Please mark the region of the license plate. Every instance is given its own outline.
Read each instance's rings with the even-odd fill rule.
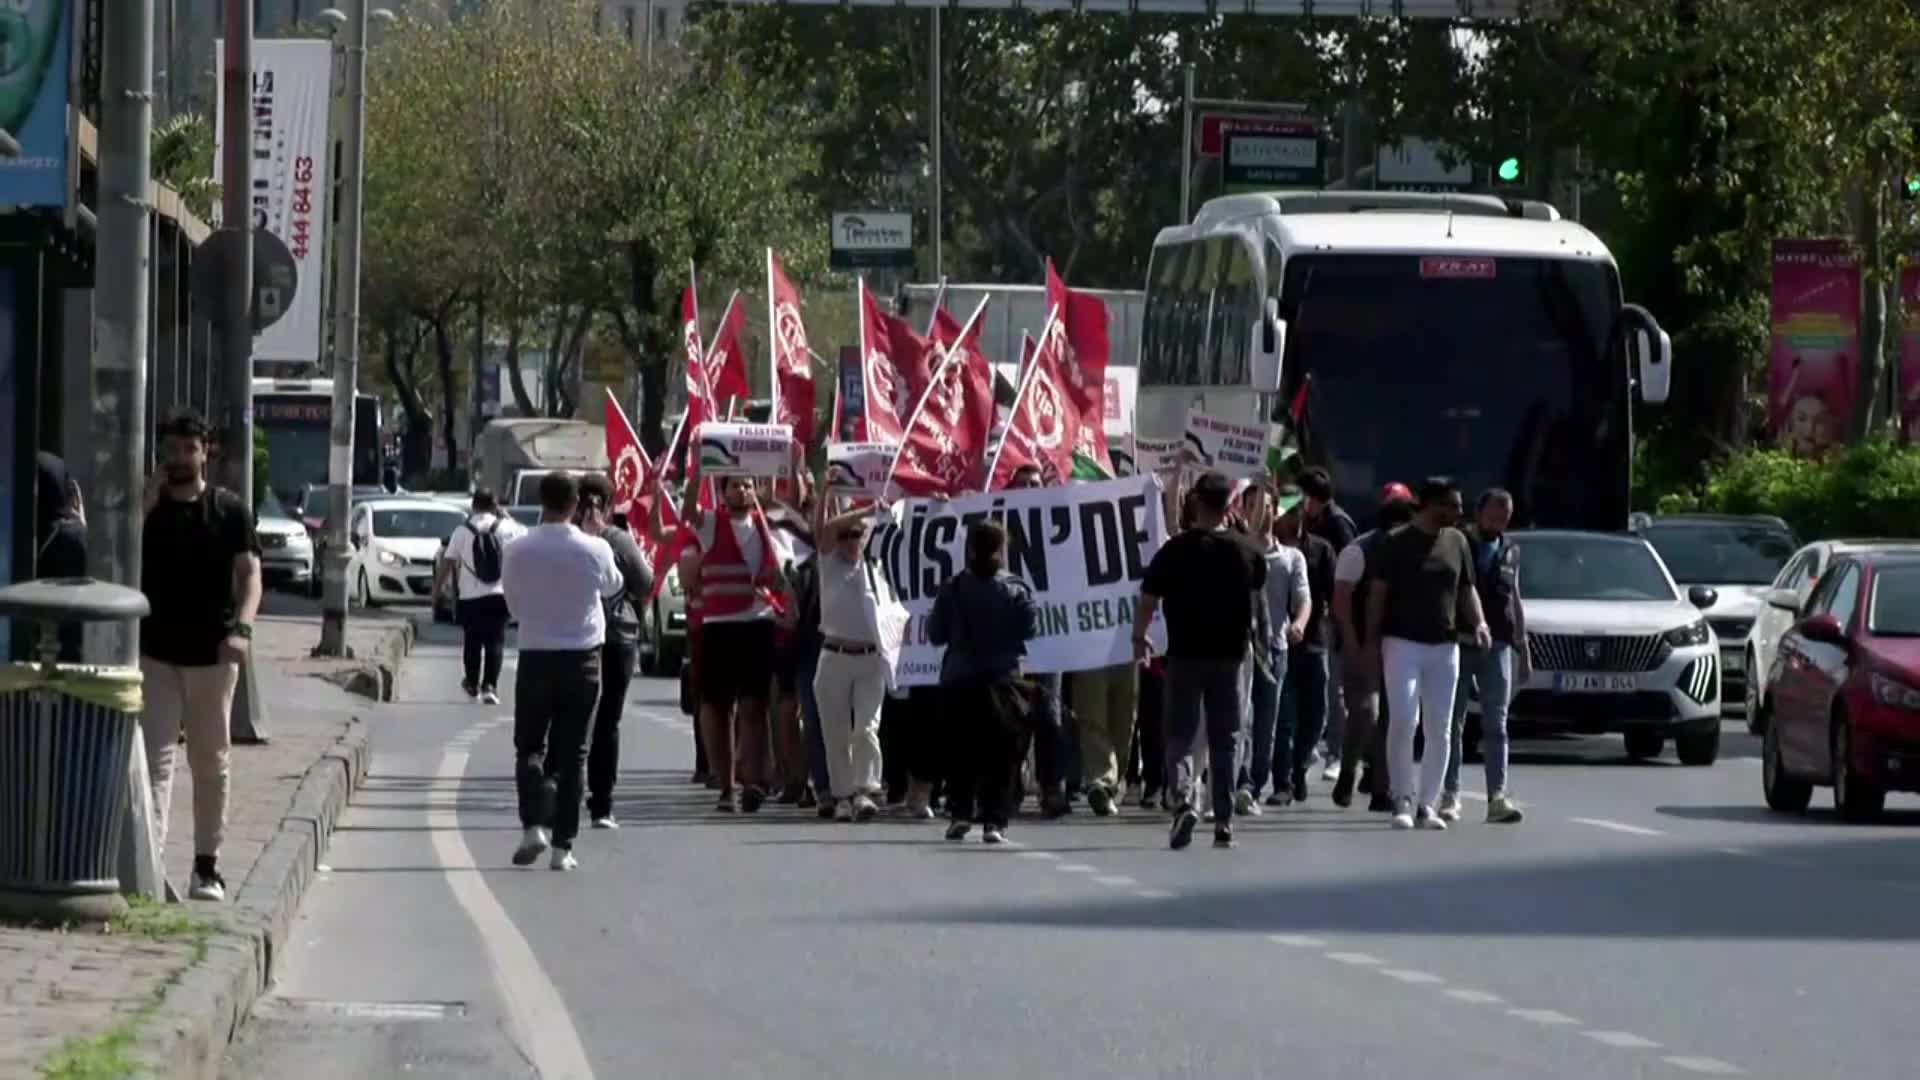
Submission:
[[[1633,675],[1591,674],[1558,672],[1553,675],[1554,690],[1561,692],[1585,692],[1622,693],[1637,691],[1637,681]]]
[[[1725,671],[1737,673],[1744,672],[1745,652],[1736,650],[1722,652],[1722,664]]]

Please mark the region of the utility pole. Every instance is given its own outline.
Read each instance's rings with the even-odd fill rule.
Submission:
[[[346,641],[348,540],[347,525],[352,475],[360,316],[360,263],[365,123],[365,66],[369,21],[368,0],[350,0],[347,9],[347,41],[344,67],[346,110],[343,130],[334,309],[333,399],[330,432],[327,556],[323,572],[322,633],[315,655],[336,657],[352,655]]]
[[[932,237],[932,280],[944,280],[943,257],[943,170],[942,139],[943,111],[942,79],[941,14],[939,6],[931,7],[930,54],[931,128],[930,135],[932,195],[931,199],[930,230]]]
[[[220,317],[221,356],[225,391],[220,427],[224,435],[225,484],[251,505],[252,497],[252,257],[252,142],[251,133],[253,8],[250,0],[226,0],[224,9],[222,151],[222,235],[227,246],[222,261],[224,295]]]
[[[145,417],[149,316],[153,35],[149,31],[153,17],[152,0],[108,0],[104,18],[98,182],[98,260],[95,280],[97,317],[91,371],[94,484],[91,496],[105,504],[94,536],[120,584],[140,588],[144,490],[146,470]],[[133,621],[117,632],[114,663],[138,666],[139,624]]]

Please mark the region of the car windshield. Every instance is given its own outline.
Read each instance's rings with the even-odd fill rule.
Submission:
[[[1738,584],[1761,585],[1770,584],[1796,549],[1794,536],[1774,526],[1737,522],[1683,522],[1662,523],[1657,521],[1641,530],[1641,535],[1653,545],[1677,581],[1687,584]]]
[[[1868,628],[1870,632],[1880,636],[1920,637],[1920,564],[1881,568],[1875,575],[1869,609]]]
[[[1643,544],[1623,538],[1554,536],[1533,537],[1515,536],[1519,551],[1519,588],[1524,600],[1643,601],[1673,602],[1678,599],[1653,553]]]
[[[452,509],[420,508],[376,510],[372,512],[374,536],[385,539],[416,538],[440,539],[458,527],[465,519],[464,515]]]

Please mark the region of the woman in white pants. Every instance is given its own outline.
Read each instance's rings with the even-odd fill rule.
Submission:
[[[1390,532],[1368,555],[1366,573],[1369,580],[1367,626],[1379,627],[1384,696],[1389,714],[1387,753],[1394,804],[1393,827],[1444,830],[1447,824],[1435,811],[1448,767],[1451,717],[1460,664],[1458,642],[1462,615],[1476,644],[1485,649],[1490,635],[1474,585],[1474,561],[1465,535],[1453,527],[1463,513],[1462,495],[1451,481],[1435,477],[1422,484],[1413,521]],[[1425,753],[1417,780],[1414,763],[1414,730],[1417,722],[1425,733]]]
[[[878,647],[874,589],[863,550],[868,534],[867,511],[856,511],[819,523],[815,533],[821,540],[817,564],[819,587],[821,650],[814,682],[836,819],[870,821],[879,811],[873,796],[883,788],[879,727],[887,689],[885,661]]]

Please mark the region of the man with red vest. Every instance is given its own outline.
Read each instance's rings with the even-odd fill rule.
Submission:
[[[772,684],[776,618],[785,608],[787,548],[769,527],[750,477],[736,476],[724,479],[722,513],[709,513],[695,506],[687,514],[700,548],[701,650],[704,659],[699,676],[700,726],[706,738],[708,765],[720,782],[721,794],[717,810],[733,812],[736,778],[740,811],[754,814],[767,797],[768,701]]]

